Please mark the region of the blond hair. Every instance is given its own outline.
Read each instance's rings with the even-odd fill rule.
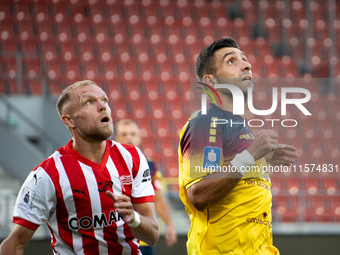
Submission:
[[[96,83],[90,80],[84,80],[82,81],[78,81],[64,89],[61,94],[57,101],[56,106],[58,113],[60,117],[61,118],[63,114],[62,113],[63,106],[64,106],[67,101],[68,101],[73,90],[81,86],[92,85],[97,85]]]

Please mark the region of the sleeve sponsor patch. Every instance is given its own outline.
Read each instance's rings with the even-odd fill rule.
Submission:
[[[203,164],[203,168],[216,168],[220,166],[221,153],[221,149],[219,148],[207,146],[205,147],[204,148],[204,153]]]
[[[142,182],[152,181],[151,180],[150,170],[148,169],[143,172],[143,177]]]
[[[25,186],[22,191],[21,195],[20,196],[20,201],[18,206],[23,209],[30,211],[32,210],[32,205],[36,192],[30,188],[26,186]]]

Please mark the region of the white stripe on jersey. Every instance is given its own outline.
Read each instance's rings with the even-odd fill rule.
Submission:
[[[98,192],[98,188],[96,180],[96,178],[93,172],[94,170],[90,167],[80,162],[79,163],[81,168],[84,174],[86,180],[86,184],[89,192],[89,196],[91,201],[92,217],[93,218],[97,215],[101,215],[102,212],[101,207],[101,200]],[[94,234],[96,238],[99,242],[99,251],[101,255],[105,255],[108,254],[108,248],[107,243],[104,239],[104,235],[103,228],[101,229],[96,229],[94,230]]]
[[[107,169],[110,169],[109,174],[110,172],[111,179],[113,182],[113,187],[114,194],[118,196],[122,195],[121,185],[120,184],[118,171],[111,158],[112,157],[109,157],[106,165]],[[117,228],[116,232],[118,237],[118,241],[119,241],[123,248],[122,254],[131,254],[131,249],[128,243],[125,242],[126,237],[124,233],[124,227],[123,229],[124,221],[118,221],[117,224]]]
[[[59,173],[60,180],[59,178],[59,180],[62,191],[63,199],[65,201],[65,205],[69,216],[68,221],[69,222],[71,214],[72,215],[76,215],[77,211],[76,212],[75,202],[74,202],[72,189],[67,175],[65,171],[64,167],[61,161],[60,156],[61,156],[59,152],[57,152],[54,156],[56,167]],[[84,255],[83,246],[82,236],[78,233],[77,235],[76,232],[72,231],[72,239],[74,251],[77,255]]]

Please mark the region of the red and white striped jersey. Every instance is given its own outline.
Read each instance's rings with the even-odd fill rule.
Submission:
[[[74,254],[94,255],[99,254],[140,254],[138,240],[132,235],[131,230],[114,208],[113,201],[106,195],[105,191],[109,190],[118,195],[124,194],[131,198],[132,203],[154,202],[154,192],[150,179],[147,161],[139,149],[134,146],[122,144],[108,140],[105,154],[101,163],[97,164],[85,158],[72,148],[72,139],[67,145],[59,149],[31,172],[24,183],[18,196],[14,212],[13,222],[32,229],[37,229],[42,223],[46,222],[51,232],[52,246],[55,254],[61,254],[65,255]]]

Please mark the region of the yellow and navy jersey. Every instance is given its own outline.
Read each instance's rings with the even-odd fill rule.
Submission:
[[[151,158],[147,158],[147,160],[149,167],[151,177],[151,181],[154,189],[155,191],[160,190],[162,190],[162,183],[161,185],[162,176],[160,172],[158,170],[154,162]]]
[[[254,138],[253,134],[242,117],[220,109],[214,104],[209,105],[206,116],[199,111],[193,114],[180,133],[179,156],[179,175],[180,197],[185,206],[191,222],[191,226],[188,235],[187,250],[189,255],[208,254],[212,255],[219,254],[279,254],[279,252],[272,244],[271,203],[272,196],[270,189],[271,183],[268,175],[261,168],[267,164],[264,158],[257,160],[255,164],[257,171],[247,172],[234,189],[223,199],[211,205],[203,211],[198,211],[189,201],[186,190],[211,172],[212,167],[216,170],[228,165],[235,155],[248,148]]]

